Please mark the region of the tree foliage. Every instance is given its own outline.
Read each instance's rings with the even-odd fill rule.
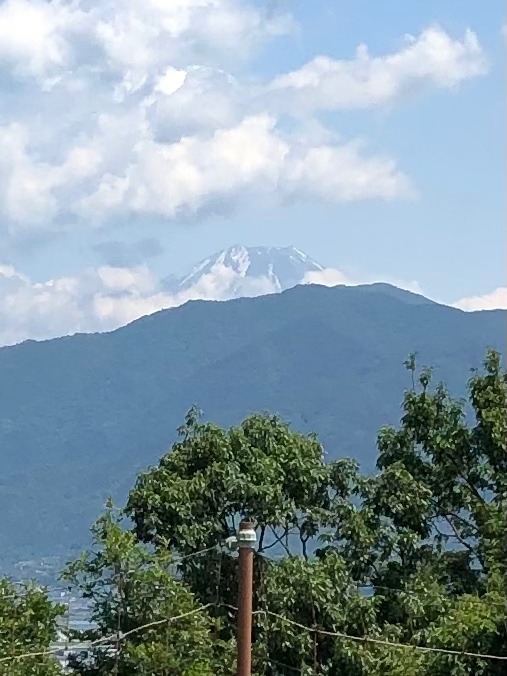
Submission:
[[[3,578],[0,582],[0,676],[56,676],[61,673],[53,656],[45,654],[32,655],[35,653],[47,653],[50,649],[51,643],[57,639],[57,619],[63,612],[64,608],[54,604],[50,601],[45,591],[32,584],[16,584]],[[20,655],[33,654],[29,657],[19,658]]]
[[[191,591],[175,577],[170,555],[165,550],[152,551],[136,541],[135,535],[122,528],[121,516],[110,506],[93,527],[94,549],[67,566],[63,577],[82,590],[83,596],[92,602],[92,622],[95,628],[86,634],[88,639],[98,643],[82,658],[75,659],[73,665],[74,671],[84,676],[94,674],[128,676],[132,674],[169,676],[178,674],[182,676],[211,676],[219,671],[224,659],[229,663],[227,645],[219,640],[219,626],[197,602]]]
[[[193,674],[234,673],[234,634],[237,591],[237,557],[223,549],[226,538],[234,534],[242,516],[256,522],[254,674],[378,676],[501,675],[507,663],[468,655],[464,652],[507,656],[506,596],[507,524],[506,380],[497,353],[489,352],[482,370],[471,374],[468,401],[455,401],[443,385],[431,386],[431,370],[418,371],[414,355],[406,363],[413,384],[405,393],[400,426],[381,429],[378,439],[378,474],[362,477],[355,462],[346,459],[326,464],[322,447],[315,436],[299,434],[274,415],[254,415],[229,430],[201,421],[197,409],[191,409],[180,431],[180,439],[156,467],[141,475],[131,492],[125,512],[134,528],[125,532],[108,512],[94,529],[98,549],[69,568],[71,578],[93,601],[99,637],[115,632],[120,621],[123,631],[206,606],[205,610],[127,639],[120,657],[103,657],[88,668],[75,667],[82,674],[131,673]]]

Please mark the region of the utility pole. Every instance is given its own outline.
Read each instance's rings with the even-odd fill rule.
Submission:
[[[237,624],[237,676],[251,676],[252,615],[253,583],[253,569],[254,551],[257,539],[254,524],[248,520],[244,520],[240,523],[237,538],[237,545],[239,549],[239,590]]]

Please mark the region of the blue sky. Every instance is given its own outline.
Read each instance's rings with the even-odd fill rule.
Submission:
[[[159,0],[104,0],[99,11],[86,1],[4,0],[0,2],[0,174],[0,342],[109,327],[171,303],[158,288],[158,279],[185,269],[214,251],[236,243],[297,246],[328,267],[358,281],[388,280],[418,287],[430,297],[470,309],[507,306],[505,271],[505,67],[504,2],[430,0],[423,2],[355,0],[175,0],[170,7]],[[117,246],[122,267],[103,254]]]

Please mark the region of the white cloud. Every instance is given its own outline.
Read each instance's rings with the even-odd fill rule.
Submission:
[[[498,309],[507,309],[507,287],[498,287],[498,288],[487,294],[468,297],[463,298],[453,303],[454,307],[467,311],[491,310]]]
[[[169,68],[157,82],[153,94],[145,99],[146,113],[156,141],[163,142],[173,142],[185,136],[232,126],[250,113],[249,108],[253,105],[248,93],[235,77],[220,69],[194,65],[182,70]]]
[[[366,106],[387,103],[415,84],[432,83],[446,88],[485,71],[484,58],[475,34],[469,32],[459,41],[437,28],[429,29],[391,55],[371,58],[362,47],[352,61],[318,58],[300,70],[278,77],[271,83],[253,83],[240,66],[260,43],[293,30],[295,24],[289,15],[272,11],[272,3],[234,0],[106,0],[94,4],[86,0],[5,0],[0,3],[0,87],[9,91],[13,109],[0,117],[0,240],[43,235],[48,232],[130,222],[138,217],[155,216],[162,224],[173,218],[197,218],[208,210],[228,210],[238,201],[261,198],[347,201],[407,197],[415,192],[393,158],[368,154],[357,141],[337,140],[310,115],[301,119],[308,100],[313,108]],[[287,125],[287,113],[298,121]],[[281,116],[280,96],[286,102]]]
[[[187,72],[184,70],[180,70],[169,66],[158,80],[155,86],[155,92],[170,97],[182,87],[187,77]]]
[[[0,345],[14,344],[28,338],[43,339],[80,332],[106,331],[122,326],[138,318],[163,309],[179,306],[190,300],[227,300],[238,296],[249,297],[277,293],[280,289],[277,279],[269,275],[247,276],[221,263],[217,263],[210,272],[201,276],[188,288],[171,292],[157,279],[146,265],[130,267],[108,266],[84,270],[80,274],[35,283],[9,265],[0,265]],[[342,285],[353,286],[379,281],[368,278],[355,278],[331,267],[306,274],[300,283],[330,286]],[[417,293],[422,292],[417,284],[384,278],[384,281]]]
[[[28,140],[28,132],[20,125],[14,123],[4,127],[0,127],[0,213],[7,222],[30,225],[39,220],[51,219],[57,211],[57,201],[52,191],[57,183],[53,169],[48,164],[34,161],[27,150]]]
[[[145,267],[131,268],[121,267],[103,266],[98,269],[97,275],[104,289],[111,292],[131,292],[143,294],[148,294],[152,292],[156,285],[156,283],[150,271]]]
[[[126,126],[126,120],[104,117],[101,122],[103,129],[84,145],[70,148],[62,163],[57,165],[35,159],[27,150],[29,142],[26,131],[17,125],[0,129],[0,174],[2,178],[0,212],[13,232],[36,231],[39,226],[48,229],[63,214],[73,214],[84,221],[103,223],[113,216],[123,215],[126,219],[133,214],[153,214],[170,219],[180,215],[191,216],[219,203],[232,204],[246,195],[262,194],[323,199],[340,202],[369,199],[390,199],[411,195],[410,182],[391,159],[367,155],[355,144],[307,146],[295,145],[276,125],[275,119],[266,114],[243,119],[238,125],[209,133],[184,137],[173,143],[159,143],[148,133],[133,139],[135,128]]]
[[[197,61],[216,64],[233,51],[237,60],[243,58],[262,40],[289,32],[295,27],[290,15],[271,13],[253,3],[230,0],[131,0],[106,0],[91,4],[85,0],[5,0],[0,6],[0,62],[8,63],[19,77],[32,76],[49,87],[54,78],[69,77],[69,69],[93,68],[103,74],[116,75],[118,84],[129,94],[170,64]]]
[[[349,143],[335,146],[323,145],[305,149],[299,156],[291,157],[287,163],[286,170],[287,182],[290,189],[300,196],[305,194],[316,195],[327,200],[343,202],[370,199],[391,199],[413,195],[414,191],[408,178],[396,168],[396,164],[392,159],[379,157],[365,157],[361,152],[361,143]]]
[[[70,278],[62,278],[41,283],[33,283],[25,276],[16,272],[11,266],[0,266],[0,345],[12,344],[24,339],[67,334],[85,329],[86,318],[80,306],[81,301],[77,280]]]
[[[129,322],[162,309],[178,306],[190,300],[226,300],[236,296],[256,296],[276,292],[276,288],[268,277],[243,278],[233,270],[223,265],[214,267],[213,273],[204,275],[190,288],[174,293],[167,292],[146,266],[128,267],[101,266],[97,269],[88,269],[77,275],[48,280],[43,282],[34,282],[9,265],[0,265],[0,346],[17,343],[26,339],[43,339],[75,333],[112,330]]]
[[[109,174],[103,176],[94,192],[81,200],[79,210],[87,216],[97,219],[111,216],[109,212],[154,214],[168,218],[197,213],[219,198],[232,203],[247,191],[287,194],[299,197],[307,196],[339,201],[348,201],[374,198],[389,199],[410,194],[409,180],[398,170],[392,160],[364,156],[356,144],[337,146],[295,147],[287,136],[277,128],[275,119],[267,114],[244,118],[238,125],[206,134],[184,137],[175,143],[163,144],[148,138],[138,143],[125,172],[119,175]]]
[[[57,193],[57,189],[64,188],[70,192],[74,186],[97,172],[100,168],[102,158],[98,150],[91,145],[77,145],[68,149],[68,153],[61,164],[55,165],[37,158],[35,153],[30,152],[31,139],[29,129],[21,124],[13,123],[4,127],[0,126],[0,215],[13,226],[21,229],[40,226],[46,227],[59,212],[63,204]]]
[[[344,273],[334,268],[325,268],[324,270],[318,271],[313,271],[306,273],[303,279],[303,284],[312,284],[330,287],[341,285],[352,285],[353,283],[351,279]]]
[[[342,285],[347,286],[352,286],[365,285],[377,283],[385,283],[410,292],[420,295],[425,295],[420,285],[417,281],[411,281],[396,279],[388,276],[380,277],[374,277],[366,275],[352,276],[334,268],[325,268],[320,271],[314,271],[306,273],[303,279],[302,283],[320,285],[330,287]]]
[[[451,88],[468,79],[484,74],[487,70],[487,62],[476,35],[468,29],[462,40],[454,39],[439,27],[432,27],[425,30],[417,37],[409,35],[405,36],[405,45],[398,51],[382,57],[371,57],[365,45],[359,46],[353,60],[338,60],[325,56],[318,56],[298,70],[280,76],[271,83],[270,90],[273,94],[284,97],[280,101],[284,107],[295,106],[300,109],[322,109],[341,110],[371,107],[391,103],[407,94],[431,86],[442,88]]]
[[[245,186],[260,184],[276,185],[284,158],[288,151],[287,145],[273,133],[274,122],[266,117],[247,119],[233,128],[215,131],[211,136],[185,137],[173,144],[159,144],[149,139],[140,143],[135,153],[135,157],[126,174],[126,190],[122,192],[123,200],[121,205],[129,211],[149,213],[154,212],[171,218],[182,210],[197,211],[204,205],[207,198],[231,194]],[[89,203],[102,211],[104,206],[98,195],[98,201],[92,196]]]
[[[0,61],[9,65],[19,77],[30,76],[35,78],[46,88],[50,86],[54,77],[58,78],[70,67],[72,56],[71,39],[73,34],[83,28],[84,13],[77,9],[73,3],[50,2],[43,0],[5,0],[0,6]]]
[[[64,277],[40,282],[33,282],[10,266],[2,265],[0,269],[0,345],[11,344],[28,338],[40,339],[62,335],[114,328],[136,317],[165,305],[165,299],[160,299],[162,304],[153,303],[152,296],[157,294],[156,283],[147,269],[141,268],[128,269],[103,267],[96,270],[88,270],[77,276]],[[131,302],[130,315],[125,307],[127,300]]]

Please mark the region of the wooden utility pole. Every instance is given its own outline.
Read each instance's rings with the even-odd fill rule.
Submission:
[[[246,519],[240,523],[237,542],[239,550],[239,590],[237,624],[237,676],[251,676],[251,663],[253,592],[253,568],[254,552],[256,541],[256,535],[254,524]]]

